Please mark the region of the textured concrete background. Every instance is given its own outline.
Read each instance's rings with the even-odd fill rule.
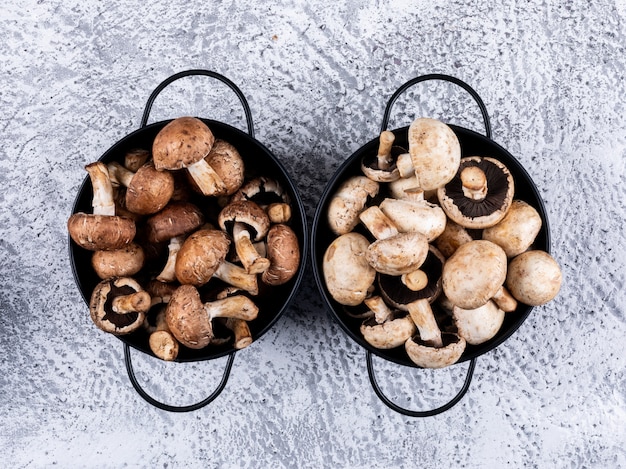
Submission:
[[[346,468],[449,467],[626,467],[626,413],[624,247],[626,129],[625,85],[626,3],[622,0],[530,1],[526,2],[321,0],[192,2],[112,0],[108,2],[25,0],[4,2],[0,16],[0,105],[2,144],[0,148],[0,458],[7,467],[201,467]],[[211,406],[188,414],[170,414],[149,406],[131,387],[124,367],[122,342],[95,329],[70,272],[65,224],[87,164],[139,125],[143,106],[151,91],[168,76],[191,67],[221,72],[239,85],[251,104],[257,136],[284,163],[299,187],[310,219],[325,185],[341,162],[378,132],[386,100],[406,80],[425,73],[448,73],[468,82],[483,98],[491,115],[494,138],[525,165],[545,201],[552,231],[552,252],[563,268],[565,282],[558,299],[534,311],[518,331],[501,346],[479,358],[472,386],[462,402],[440,416],[418,419],[401,416],[382,405],[369,386],[363,349],[351,341],[325,312],[310,269],[294,302],[268,334],[238,355],[227,388]],[[139,379],[154,395],[174,404],[189,404],[205,396],[221,375],[224,359],[188,364],[164,364],[143,354],[133,354]],[[151,121],[189,114],[218,119],[243,129],[242,111],[229,89],[200,77],[168,88],[156,102]],[[398,403],[414,409],[435,407],[455,393],[467,367],[463,364],[434,373],[374,361],[385,391]],[[441,83],[416,87],[397,102],[390,128],[406,125],[416,116],[425,115],[481,131],[479,111],[463,91]]]

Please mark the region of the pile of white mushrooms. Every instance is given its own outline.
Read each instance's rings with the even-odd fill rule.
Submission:
[[[68,230],[73,242],[91,253],[91,264],[100,281],[92,292],[89,308],[92,320],[101,330],[117,335],[128,334],[142,330],[149,334],[149,347],[156,356],[165,360],[177,359],[181,345],[193,349],[201,349],[210,345],[229,344],[239,350],[253,341],[249,325],[260,314],[255,299],[262,295],[273,295],[272,288],[286,283],[294,277],[300,265],[300,248],[298,238],[291,226],[291,201],[279,182],[265,175],[248,175],[243,159],[233,144],[216,138],[204,121],[191,117],[181,117],[171,121],[158,132],[150,148],[133,150],[108,164],[99,161],[86,165],[93,191],[93,213],[74,213],[68,220]]]
[[[408,150],[394,146],[395,135],[389,131],[381,132],[377,155],[365,156],[361,162],[362,173],[344,180],[328,202],[327,222],[335,237],[324,253],[323,273],[328,293],[350,316],[363,319],[360,330],[368,344],[380,349],[403,347],[412,362],[422,368],[441,368],[457,362],[468,345],[481,345],[497,335],[507,314],[515,314],[519,302],[531,306],[543,305],[557,296],[562,278],[559,266],[547,252],[535,248],[533,244],[543,225],[538,211],[525,201],[514,199],[515,182],[507,167],[498,160],[485,155],[462,157],[459,139],[450,127],[435,118],[417,118],[408,129]],[[430,306],[436,302],[439,307],[435,310]]]

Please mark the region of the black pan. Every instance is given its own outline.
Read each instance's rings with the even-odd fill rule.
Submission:
[[[375,348],[365,341],[359,329],[362,320],[352,317],[346,313],[345,307],[335,301],[329,293],[323,278],[322,262],[325,250],[335,237],[328,226],[326,215],[331,198],[341,183],[352,176],[361,174],[361,159],[367,155],[377,155],[379,140],[377,136],[357,150],[340,166],[326,186],[316,210],[313,221],[311,239],[311,251],[314,275],[320,292],[330,314],[348,336],[367,351],[368,370],[374,390],[385,403],[395,410],[404,414],[414,416],[434,415],[454,405],[467,390],[472,376],[476,358],[492,350],[511,336],[527,318],[533,308],[521,303],[515,312],[507,313],[505,321],[497,335],[489,341],[477,346],[468,346],[458,363],[471,361],[464,387],[454,400],[442,408],[423,412],[403,409],[390,402],[382,393],[376,382],[372,367],[371,354],[400,365],[411,367],[418,367],[408,357],[402,346],[388,351]],[[534,244],[536,248],[549,252],[550,239],[548,222],[544,205],[536,186],[523,166],[505,149],[489,138],[491,132],[487,113],[480,97],[466,84],[455,78],[444,75],[425,75],[411,80],[401,87],[389,101],[383,122],[382,130],[386,130],[390,108],[401,92],[417,82],[435,79],[449,81],[465,88],[479,104],[484,118],[487,136],[461,127],[449,124],[461,143],[462,156],[488,156],[499,160],[507,166],[513,175],[516,190],[514,197],[524,200],[537,210],[544,222]],[[393,130],[396,139],[394,144],[408,149],[407,134],[408,126]]]
[[[271,294],[261,294],[253,300],[259,308],[259,317],[248,324],[255,342],[259,340],[276,322],[287,308],[295,294],[304,274],[308,248],[308,234],[304,207],[296,186],[279,160],[261,143],[254,138],[251,115],[247,102],[238,88],[226,78],[214,72],[202,70],[189,70],[172,76],[163,82],[153,93],[146,106],[141,127],[112,146],[98,159],[106,163],[114,161],[123,162],[123,157],[127,151],[137,148],[150,149],[155,136],[170,120],[163,121],[146,125],[151,106],[157,95],[170,83],[180,78],[193,75],[206,75],[217,79],[228,85],[237,94],[244,108],[248,126],[248,134],[229,125],[213,120],[201,118],[209,127],[217,138],[224,139],[235,146],[244,160],[247,177],[262,175],[276,179],[291,199],[292,210],[291,227],[297,235],[301,250],[301,263],[297,274],[287,283],[278,287],[272,287]],[[229,355],[229,360],[221,384],[216,392],[203,402],[189,406],[175,407],[160,403],[149,396],[141,388],[135,378],[131,363],[129,347],[153,356],[148,344],[148,334],[141,330],[127,335],[115,336],[124,343],[127,368],[132,383],[140,394],[153,405],[171,411],[183,411],[194,410],[207,404],[217,396],[226,383],[236,351],[231,344],[211,346],[196,351],[182,346],[177,361],[182,362],[209,360]],[[93,289],[99,280],[90,264],[91,253],[81,248],[69,238],[69,255],[75,281],[87,306]],[[90,212],[93,192],[87,176],[80,187],[71,213]]]

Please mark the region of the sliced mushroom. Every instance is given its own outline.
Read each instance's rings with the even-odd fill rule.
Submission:
[[[380,133],[378,151],[375,157],[368,155],[362,158],[361,165],[362,172],[370,179],[377,182],[391,182],[400,178],[400,174],[395,163],[395,159],[400,152],[396,151],[396,155],[392,154],[394,149],[393,144],[396,136],[390,131],[386,130]]]
[[[330,294],[338,303],[348,306],[357,306],[366,298],[375,279],[376,272],[370,265],[366,258],[366,252],[370,243],[366,237],[356,232],[351,232],[340,236],[331,243],[326,250],[323,259],[323,273],[326,286]]]
[[[461,157],[461,148],[458,138],[451,128],[439,120],[428,118],[417,118],[411,124],[408,131],[409,153],[398,157],[397,165],[402,178],[416,175],[421,189],[425,191],[429,191],[440,188],[449,182],[456,175]]]
[[[253,274],[263,273],[270,265],[270,260],[261,256],[252,243],[262,240],[266,236],[270,226],[270,221],[265,211],[258,205],[254,202],[247,200],[243,200],[230,203],[222,209],[218,217],[218,222],[221,228],[232,235],[238,257],[247,272]]]
[[[94,270],[100,279],[109,279],[115,277],[131,277],[140,271],[144,264],[145,257],[143,249],[136,243],[132,242],[127,245],[119,249],[106,251],[96,251],[92,254],[91,264]]]
[[[120,216],[116,216],[113,195],[113,190],[106,165],[100,161],[89,164],[85,167],[89,175],[93,190],[93,214],[78,212],[71,215],[68,221],[68,231],[73,241],[83,248],[91,251],[119,249],[133,241],[136,234],[136,226],[133,220]]]
[[[263,283],[274,286],[283,284],[291,280],[298,270],[300,263],[300,251],[298,238],[293,230],[288,226],[284,224],[277,224],[272,226],[268,232],[266,241],[267,257],[270,262],[270,266],[263,273],[261,277]]]
[[[507,257],[503,250],[497,244],[484,240],[475,240],[461,245],[443,266],[442,280],[443,290],[447,298],[455,305],[465,309],[474,309],[485,304],[488,300],[492,299],[503,286],[507,272]]]
[[[445,229],[447,218],[443,210],[438,206],[429,202],[424,199],[424,193],[421,188],[405,189],[405,198],[401,199],[386,198],[379,205],[382,211],[397,227],[400,232],[419,232],[426,236],[429,242],[435,240]]]
[[[202,194],[209,196],[221,193],[225,190],[224,182],[214,169],[205,160],[214,144],[215,138],[208,126],[198,118],[185,116],[172,120],[160,130],[153,141],[152,152],[155,167],[159,170],[178,170],[186,168],[189,174]]]
[[[515,257],[525,251],[532,245],[542,226],[542,219],[536,209],[526,202],[521,200],[513,200],[509,209],[503,219],[495,225],[483,230],[482,234],[482,238],[493,242],[502,247],[509,258]]]
[[[494,158],[473,156],[463,158],[456,176],[447,184],[439,189],[437,194],[441,206],[446,213],[448,217],[463,227],[479,229],[487,228],[496,224],[504,218],[511,205],[515,189],[513,177],[507,167],[502,163]]]
[[[554,299],[560,290],[562,279],[562,272],[556,260],[547,252],[539,250],[532,250],[521,253],[510,261],[506,280],[506,285],[511,294],[520,302],[532,306],[540,306]]]
[[[170,200],[174,192],[174,179],[171,173],[167,171],[157,171],[152,162],[148,162],[143,165],[135,172],[129,170],[117,162],[111,162],[108,166],[109,172],[119,183],[126,187],[125,196],[125,207],[131,212],[142,215],[148,215],[156,213],[165,207]]]
[[[364,300],[365,303],[373,312],[375,316],[364,321],[360,327],[360,330],[365,340],[374,347],[381,349],[391,349],[402,345],[411,337],[415,334],[416,330],[415,325],[409,316],[403,312],[395,311],[388,307],[380,296],[376,296]]]
[[[195,205],[189,202],[175,201],[168,204],[164,209],[148,218],[146,221],[146,236],[149,243],[158,243],[168,241],[172,238],[190,233],[199,228],[204,222],[204,216],[199,208]]]
[[[338,235],[349,233],[356,227],[359,222],[359,215],[361,211],[365,209],[369,198],[373,198],[378,194],[379,188],[379,184],[364,176],[353,176],[341,184],[330,200],[327,212],[327,218],[331,231]]]
[[[459,335],[465,339],[468,344],[473,345],[479,345],[495,337],[501,328],[505,317],[505,312],[493,301],[490,300],[483,305],[471,310],[461,308],[457,306],[453,306],[453,319]]]
[[[145,313],[149,310],[151,303],[150,295],[144,290],[138,282],[131,278],[124,277],[104,280],[97,284],[92,293],[89,306],[91,318],[99,329],[117,335],[129,334],[141,327],[145,319]]]
[[[258,314],[258,307],[247,297],[243,295],[237,295],[214,301],[203,303],[197,289],[191,285],[182,285],[173,293],[166,310],[166,319],[168,327],[180,343],[192,349],[200,349],[209,345],[214,337],[212,320],[217,317],[232,317],[250,321],[256,318]]]
[[[378,206],[371,206],[361,212],[359,218],[377,240],[368,246],[366,257],[371,266],[378,272],[389,275],[399,275],[406,274],[418,269],[424,261],[428,253],[428,240],[423,234],[416,232],[399,233],[392,221],[382,212]]]

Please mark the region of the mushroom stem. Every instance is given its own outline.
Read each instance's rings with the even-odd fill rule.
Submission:
[[[208,315],[211,319],[219,317],[236,318],[246,321],[250,321],[256,319],[259,309],[247,296],[241,295],[236,295],[210,302],[204,303],[204,308]]]
[[[247,273],[254,274],[263,273],[270,265],[270,261],[266,258],[262,257],[253,245],[249,231],[244,223],[235,222],[233,226],[233,237],[237,254]]]
[[[156,325],[154,330],[149,337],[149,345],[151,350],[157,357],[167,361],[172,361],[178,356],[179,348],[179,343],[170,331],[165,318],[165,308],[162,308],[157,315],[156,320]]]
[[[393,160],[392,159],[391,150],[395,139],[395,135],[390,131],[386,130],[380,133],[378,152],[377,155],[377,159],[378,169],[383,170],[388,170],[390,167]]]
[[[428,278],[426,273],[423,270],[419,269],[406,274],[401,275],[401,282],[408,288],[413,291],[420,291],[424,289],[428,284]]]
[[[382,211],[378,206],[373,205],[373,206],[367,208],[359,214],[359,218],[361,221],[377,240],[389,238],[398,234],[398,230],[395,225]]]
[[[410,153],[403,153],[398,156],[396,160],[396,167],[398,168],[401,178],[408,178],[416,176],[415,171],[411,157]]]
[[[285,223],[289,221],[291,217],[291,206],[287,203],[282,202],[280,203],[273,203],[269,205],[266,209],[269,218],[272,223]]]
[[[181,247],[182,246],[183,238],[182,236],[178,236],[171,239],[168,245],[168,258],[165,265],[163,269],[155,279],[162,282],[172,282],[176,280],[175,266],[177,254]]]
[[[443,344],[441,333],[436,321],[428,299],[421,299],[413,302],[408,305],[409,314],[418,329],[421,341],[430,346],[437,348],[441,348]]]
[[[225,322],[225,326],[232,331],[234,335],[234,339],[233,344],[234,348],[238,350],[242,349],[250,345],[253,341],[251,333],[247,321],[241,319],[235,318],[228,318]]]
[[[374,317],[377,323],[381,324],[393,317],[393,312],[385,302],[381,296],[372,296],[364,300],[364,304],[368,307],[370,311],[374,313]]]
[[[483,200],[487,194],[487,179],[483,170],[476,166],[466,166],[461,172],[460,177],[462,185],[463,193],[467,198],[477,201]]]
[[[213,168],[209,165],[205,159],[202,159],[197,162],[187,167],[188,172],[204,196],[211,196],[225,191],[225,185],[222,179]]]
[[[85,168],[89,175],[93,190],[93,198],[92,202],[93,210],[93,214],[98,215],[102,215],[115,216],[115,205],[112,185],[107,167],[104,163],[98,161],[88,164]]]
[[[507,312],[511,312],[517,308],[518,302],[503,285],[498,290],[492,298],[492,299],[502,311]]]
[[[139,291],[131,294],[116,296],[112,301],[112,310],[116,313],[121,314],[125,314],[133,312],[140,312],[145,313],[150,309],[151,303],[150,295],[145,291]]]
[[[234,264],[224,261],[219,266],[213,275],[215,277],[223,281],[228,284],[242,289],[253,295],[258,295],[258,284],[257,275],[248,273],[244,269]]]
[[[107,167],[111,180],[116,182],[121,185],[127,187],[130,185],[135,173],[123,166],[119,163],[114,161],[108,164]]]

